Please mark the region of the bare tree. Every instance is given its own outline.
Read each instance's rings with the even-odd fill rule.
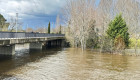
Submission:
[[[73,38],[73,40],[76,47],[77,45],[78,47],[79,41],[82,49],[83,51],[86,47],[86,45],[87,41],[86,43],[89,34],[90,26],[89,26],[91,21],[94,21],[95,15],[95,8],[94,10],[95,1],[93,0],[70,0],[66,2],[68,3],[67,4],[65,8],[65,13],[66,19],[69,24],[71,35]]]
[[[34,31],[36,32],[43,33],[47,33],[47,28],[43,26],[44,27],[36,27],[38,28]]]
[[[10,21],[9,30],[12,31],[15,29],[16,24],[16,20],[12,17],[11,16]]]
[[[59,15],[57,15],[56,19],[55,30],[54,28],[55,33],[59,33],[60,29],[60,19]]]
[[[105,33],[107,32],[105,32],[108,27],[108,25],[111,20],[112,19],[113,19],[115,13],[114,12],[114,6],[115,8],[113,1],[114,0],[101,0],[99,4],[97,9],[98,13],[97,20],[96,18],[97,26],[99,26],[100,30],[99,34],[100,32],[100,44],[101,50],[99,51],[103,52],[103,49],[104,51],[106,47],[106,49],[107,51],[108,46],[112,45],[112,41],[110,41],[108,40],[110,39],[106,39]],[[106,45],[106,41],[108,41],[109,41],[108,43],[108,45]],[[107,46],[105,47],[103,46]],[[111,48],[112,50],[112,47]]]
[[[134,7],[136,11],[135,10],[134,15],[135,25],[136,23],[135,28],[135,36],[136,40],[135,47],[135,53],[138,53],[136,52],[137,46],[137,45],[139,37],[138,31],[139,29],[138,22],[139,24],[139,19],[140,15],[138,14],[140,14],[140,10],[139,6],[140,4],[135,0],[134,4],[135,2],[135,7]]]
[[[56,20],[56,27],[60,26],[60,19],[59,15],[57,15]]]
[[[31,28],[28,28],[27,27],[26,32],[32,32],[35,31]]]
[[[17,29],[18,31],[22,31],[23,29],[22,30],[23,25],[22,27],[23,23],[24,22],[19,22],[16,24],[16,19],[13,17],[11,17],[10,20],[9,30],[12,31],[16,31],[16,25],[18,26]]]

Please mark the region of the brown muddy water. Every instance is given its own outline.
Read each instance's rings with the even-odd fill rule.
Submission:
[[[54,49],[50,49],[41,51],[27,51],[29,50],[22,51],[18,51],[15,56],[13,56],[8,58],[2,57],[5,59],[1,59],[0,62],[0,79],[3,80],[140,80],[140,56],[128,56],[118,55],[104,54],[96,53],[90,50],[83,51],[83,53],[80,49],[68,48],[52,48]]]

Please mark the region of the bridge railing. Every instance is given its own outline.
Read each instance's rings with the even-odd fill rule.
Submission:
[[[62,34],[53,34],[39,33],[30,33],[18,32],[19,33],[13,32],[0,32],[0,38],[29,38],[42,37],[64,37],[66,35]]]

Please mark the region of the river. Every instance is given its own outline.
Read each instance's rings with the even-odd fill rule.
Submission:
[[[1,59],[0,62],[0,79],[5,80],[140,80],[140,56],[125,56],[121,55],[103,54],[97,53],[91,50],[89,50],[81,51],[81,49],[69,48],[52,48],[54,49],[49,49],[41,51],[31,51],[27,50],[19,52],[16,52],[16,55],[8,58],[2,57],[5,59]]]

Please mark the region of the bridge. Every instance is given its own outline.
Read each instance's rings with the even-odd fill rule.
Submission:
[[[62,46],[63,44],[63,40],[65,39],[65,35],[63,34],[54,34],[38,33],[33,33],[17,32],[0,32],[0,55],[14,55],[15,53],[15,51],[16,45],[21,44],[19,45],[24,45],[28,43],[29,45],[29,49],[42,49],[42,46],[48,47],[53,46]]]

